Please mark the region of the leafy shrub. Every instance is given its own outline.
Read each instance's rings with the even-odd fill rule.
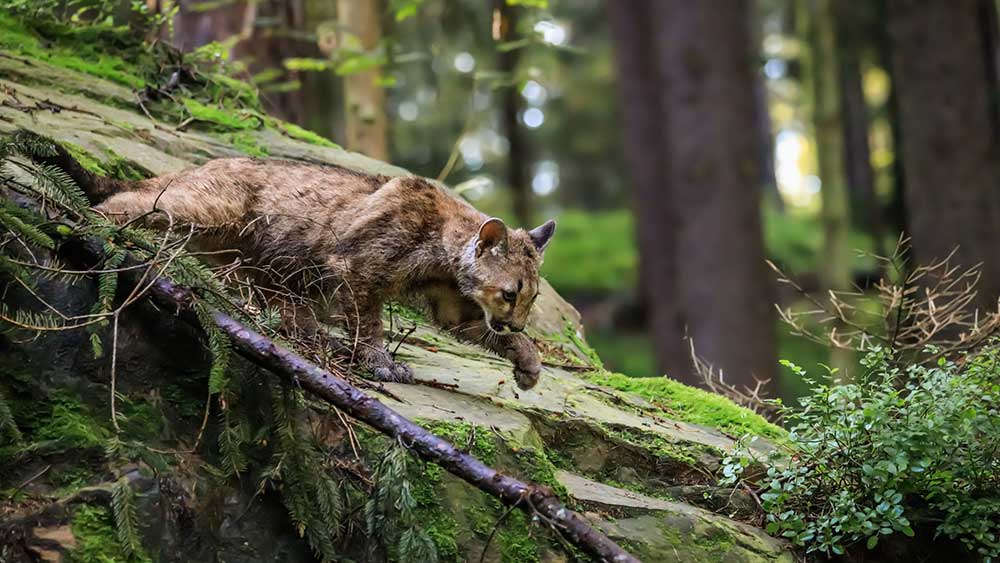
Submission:
[[[862,359],[863,375],[855,383],[835,386],[816,385],[799,410],[784,409],[789,432],[788,444],[765,460],[755,459],[750,449],[742,446],[723,462],[724,481],[756,487],[767,515],[767,532],[790,539],[810,552],[842,554],[848,545],[863,542],[873,549],[882,537],[894,534],[915,535],[914,528],[934,530],[935,535],[958,540],[988,561],[1000,556],[1000,390],[1000,342],[995,341],[981,351],[953,361],[941,358],[935,365],[900,367],[884,348],[874,348]],[[804,370],[786,361],[786,365],[805,378]]]

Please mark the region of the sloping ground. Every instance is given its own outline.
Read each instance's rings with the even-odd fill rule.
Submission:
[[[673,386],[671,394],[644,393],[645,398],[615,389],[628,387],[620,378],[604,373],[583,339],[578,314],[547,285],[538,300],[530,331],[546,352],[546,368],[536,389],[518,391],[506,362],[434,330],[414,315],[391,319],[396,339],[407,333],[398,354],[413,366],[420,385],[387,385],[386,403],[500,468],[566,492],[602,529],[647,561],[754,561],[793,560],[783,544],[752,527],[711,511],[728,498],[748,504],[726,511],[752,517],[751,501],[712,486],[721,455],[732,448],[734,436],[748,432],[775,438],[782,433],[754,414],[695,390]],[[164,119],[152,120],[138,107],[134,78],[71,62],[9,43],[17,34],[8,29],[0,62],[0,134],[24,127],[68,144],[92,170],[139,170],[158,175],[217,157],[247,154],[333,163],[363,171],[399,176],[407,171],[338,148],[283,123],[220,110],[221,116],[192,105],[200,117],[179,128]],[[0,511],[0,519],[24,512],[17,493],[77,499],[85,486],[104,488],[113,475],[130,475],[142,501],[141,527],[144,546],[160,560],[199,560],[210,552],[226,561],[309,560],[309,554],[282,510],[242,482],[210,487],[197,453],[186,453],[184,465],[162,469],[158,480],[135,468],[101,468],[90,450],[72,456],[36,454],[3,478],[4,488],[24,484],[10,497],[12,512]],[[118,389],[144,397],[165,419],[148,438],[165,448],[189,447],[204,397],[205,356],[192,333],[159,312],[143,307],[122,319]],[[496,501],[433,467],[422,467],[420,505],[424,522],[444,560],[477,560],[485,548],[487,561],[564,561],[568,557],[543,524],[506,511]],[[90,357],[85,334],[59,334],[28,343],[5,341],[0,383],[13,398],[15,417],[31,411],[31,394],[82,402],[104,417],[108,386],[107,361]],[[99,526],[86,527],[89,512],[79,510],[35,528],[24,542],[51,561],[70,551],[81,561],[103,533]],[[67,310],[86,310],[93,288],[45,282],[40,292]],[[91,450],[100,444],[102,420],[79,425],[95,433]],[[27,395],[9,392],[15,384],[31,390]],[[313,420],[319,431],[328,426],[321,415]],[[378,438],[361,433],[361,446]],[[719,429],[698,424],[719,420]]]

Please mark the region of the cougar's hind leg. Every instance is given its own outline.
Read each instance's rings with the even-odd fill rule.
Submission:
[[[115,193],[94,208],[109,215],[114,221],[123,223],[147,214],[144,223],[149,227],[165,227],[169,222],[167,214],[172,218],[175,224],[193,224],[206,227],[222,226],[235,223],[244,219],[246,209],[243,197],[208,196],[178,185],[162,187],[154,185],[137,190]],[[166,213],[153,213],[155,209]]]

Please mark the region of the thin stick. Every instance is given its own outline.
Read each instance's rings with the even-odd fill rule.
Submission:
[[[121,429],[117,421],[116,400],[116,374],[119,320],[120,311],[116,311],[113,316],[113,328],[110,384],[110,394],[111,418],[116,434],[121,434]]]

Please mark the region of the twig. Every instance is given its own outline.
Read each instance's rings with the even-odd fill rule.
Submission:
[[[519,503],[513,503],[502,513],[496,521],[486,541],[481,554],[480,563],[484,563],[489,548],[494,537],[498,530],[500,525],[513,510],[517,507]]]
[[[116,434],[121,434],[121,429],[117,421],[116,398],[116,371],[117,359],[118,339],[120,311],[116,311],[113,316],[113,324],[112,347],[110,377],[110,398],[111,418]]]

